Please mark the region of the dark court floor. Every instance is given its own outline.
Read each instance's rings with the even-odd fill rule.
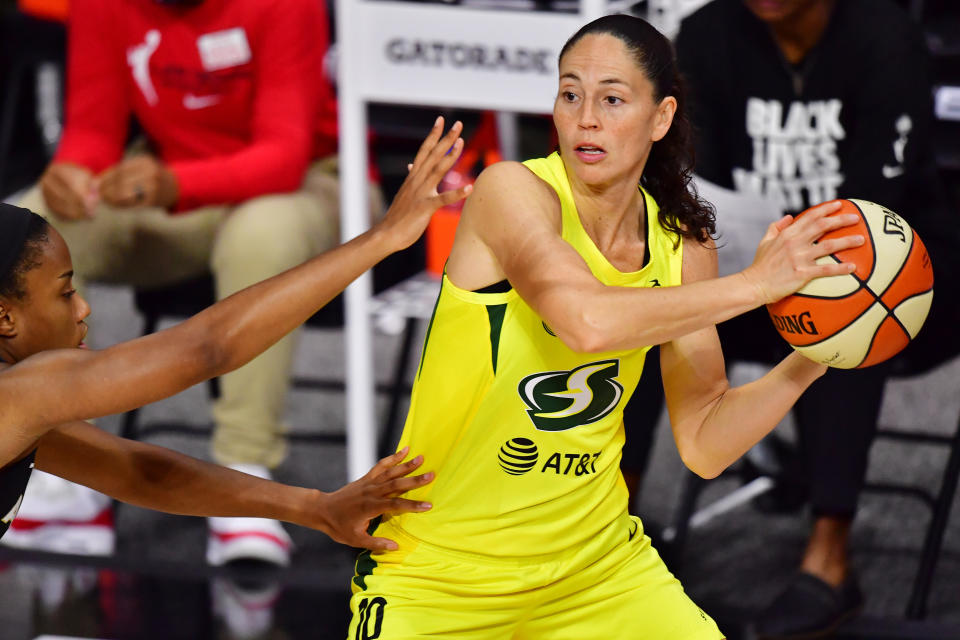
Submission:
[[[314,532],[289,526],[297,548],[293,567],[278,573],[254,567],[214,570],[204,564],[206,525],[202,519],[170,516],[123,505],[116,508],[117,549],[113,556],[97,558],[51,556],[0,549],[0,640],[28,640],[42,636],[114,639],[345,639],[348,619],[347,603],[355,553]],[[853,534],[853,558],[867,598],[864,613],[835,638],[960,638],[960,500],[955,498],[924,621],[905,621],[904,616],[929,515],[926,506],[910,497],[868,492],[863,498]],[[670,564],[695,600],[716,619],[731,640],[749,637],[744,623],[786,584],[803,548],[808,520],[803,512],[776,515],[763,514],[746,502],[691,530],[684,549]],[[339,439],[344,419],[342,394],[332,391],[294,391],[289,402],[291,454],[275,474],[280,481],[332,489],[345,483],[345,450]],[[922,377],[889,383],[880,421],[951,434],[960,415],[960,361],[954,361]],[[144,439],[206,458],[209,416],[205,388],[200,386],[143,411]],[[672,522],[686,476],[664,422],[660,428],[652,462],[637,509],[651,528]],[[947,456],[943,448],[878,440],[871,454],[870,479],[874,482],[902,481],[936,489]],[[134,336],[139,324],[126,288],[94,287],[92,291],[94,344],[103,345]],[[333,378],[342,376],[342,342],[339,330],[308,330],[301,343],[297,370]],[[387,379],[401,339],[378,333],[375,342],[376,368]],[[700,504],[708,504],[741,486],[741,479],[732,477],[709,482]],[[756,371],[738,366],[737,378],[754,376]],[[101,421],[103,428],[118,429],[117,417]],[[792,438],[789,422],[777,429],[787,439]],[[379,399],[379,416],[386,413],[386,398]]]

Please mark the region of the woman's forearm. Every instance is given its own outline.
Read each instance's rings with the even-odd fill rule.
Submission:
[[[429,510],[430,504],[400,497],[407,492],[432,482],[433,474],[412,475],[423,463],[422,455],[405,461],[409,452],[405,448],[381,460],[363,477],[331,493],[279,484],[196,459],[161,447],[117,437],[80,421],[58,426],[40,439],[36,457],[37,468],[92,488],[127,503],[175,514],[199,516],[239,516],[271,518],[319,530],[341,543],[378,550],[397,548],[394,542],[372,537],[366,532],[370,519],[385,513],[419,512]]]
[[[201,516],[255,516],[300,523],[307,521],[322,523],[325,494],[318,491],[278,484],[207,462],[158,446],[116,437],[84,422],[76,422],[52,430],[41,441],[37,456],[38,468],[90,487],[126,503],[174,514]]]
[[[627,287],[603,286],[590,295],[580,298],[580,302],[573,307],[583,309],[580,321],[582,350],[592,352],[628,349],[664,343],[727,320],[762,305],[764,301],[759,290],[750,283],[741,273],[715,279],[695,282],[678,287],[631,288]]]
[[[700,415],[701,422],[682,453],[685,464],[702,477],[714,477],[739,458],[764,437],[779,423],[806,389],[826,371],[826,367],[793,352],[762,377],[754,381],[726,391]]]
[[[437,194],[436,185],[457,159],[463,146],[458,122],[443,136],[443,121],[439,117],[383,219],[370,231],[299,266],[239,292],[173,328],[98,351],[59,349],[40,352],[4,370],[0,388],[0,404],[5,410],[4,429],[20,432],[23,441],[39,438],[56,425],[126,411],[169,396],[203,380],[220,375],[245,364],[310,317],[351,282],[389,254],[412,244],[422,234],[433,212],[468,195],[469,187]],[[0,454],[15,455],[24,449],[20,445]]]

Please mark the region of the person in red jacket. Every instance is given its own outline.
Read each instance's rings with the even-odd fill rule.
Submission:
[[[213,272],[218,300],[293,266],[333,246],[338,240],[338,186],[336,166],[336,103],[322,66],[328,43],[328,24],[323,0],[286,0],[281,3],[256,0],[74,0],[70,7],[66,123],[57,153],[36,187],[28,192],[21,204],[47,217],[72,248],[77,276],[82,280],[131,284],[144,289]],[[222,377],[222,396],[215,402],[212,454],[214,461],[264,478],[285,457],[281,420],[296,337],[288,337],[241,369]],[[211,519],[207,560],[217,565],[239,557],[255,557],[280,564],[288,563],[290,540],[280,524],[266,519]],[[129,145],[131,115],[143,131],[143,141]],[[374,187],[371,209],[381,209],[381,198]]]

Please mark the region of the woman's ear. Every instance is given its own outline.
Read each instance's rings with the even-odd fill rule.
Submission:
[[[15,337],[17,334],[15,321],[11,313],[11,307],[7,301],[1,298],[0,299],[0,337],[9,338]]]
[[[671,96],[666,96],[657,107],[652,135],[652,142],[660,141],[668,132],[677,109],[677,101],[675,97]]]

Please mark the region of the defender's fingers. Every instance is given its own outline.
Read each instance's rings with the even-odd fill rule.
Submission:
[[[444,120],[442,116],[438,116],[433,125],[428,135],[421,145],[413,161],[413,166],[419,166],[434,147],[439,139],[443,130]]]
[[[463,139],[458,137],[453,143],[448,152],[437,158],[435,163],[433,162],[434,158],[430,157],[432,167],[426,177],[427,183],[432,186],[438,184],[445,174],[451,169],[462,153],[464,148],[464,143]]]
[[[432,201],[436,203],[436,208],[439,208],[453,204],[456,202],[465,198],[473,191],[473,185],[467,185],[458,189],[443,192],[432,198]]]
[[[388,469],[398,464],[402,461],[409,451],[409,447],[405,445],[405,447],[394,453],[379,460],[366,475],[366,477],[373,478],[377,477],[383,473]]]
[[[394,551],[400,547],[395,541],[385,538],[376,537],[376,538],[366,535],[360,541],[360,546],[371,550],[377,552]]]
[[[432,180],[437,167],[445,162],[449,161],[450,167],[456,161],[456,157],[450,158],[455,152],[458,156],[463,147],[463,143],[459,143],[461,148],[457,149],[457,142],[463,127],[462,122],[456,121],[451,127],[444,137],[431,149],[429,154],[425,160],[421,165],[415,165],[415,171],[418,169],[427,169],[426,178]]]
[[[412,490],[428,484],[434,480],[435,476],[434,472],[429,472],[421,475],[410,477],[405,477],[394,479],[382,485],[383,495],[390,497],[395,497]]]
[[[387,468],[384,473],[379,476],[380,480],[388,481],[408,475],[422,465],[424,459],[422,455],[419,455],[414,458],[406,462]]]
[[[383,500],[380,513],[395,513],[418,512],[424,512],[432,509],[432,504],[428,502],[416,501],[404,498],[395,497]]]

